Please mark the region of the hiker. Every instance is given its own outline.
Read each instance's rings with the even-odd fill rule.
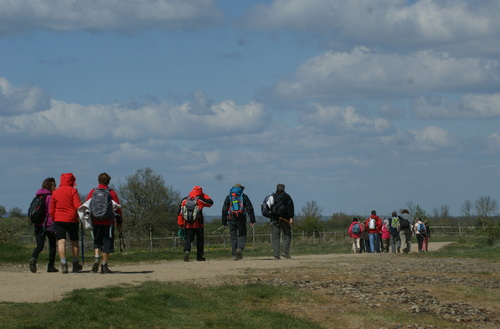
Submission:
[[[425,219],[424,222],[426,230],[426,234],[424,235],[424,239],[423,243],[422,248],[424,251],[424,252],[428,252],[428,248],[430,236],[429,220],[427,219]]]
[[[389,222],[386,218],[385,220],[384,218],[380,233],[381,235],[382,247],[382,251],[383,253],[387,253],[389,252],[390,238],[391,236],[389,228]]]
[[[392,211],[391,218],[389,218],[389,224],[390,238],[391,252],[394,253],[400,253],[401,245],[401,241],[399,231],[399,218],[396,211]]]
[[[184,262],[189,262],[189,257],[190,255],[192,242],[196,237],[197,255],[197,261],[205,261],[204,254],[204,221],[202,209],[205,207],[211,207],[213,204],[213,200],[206,194],[204,194],[201,186],[194,186],[189,195],[182,199],[179,206],[178,216],[177,220],[179,227],[185,231],[184,258]]]
[[[53,219],[50,215],[49,210],[52,193],[56,188],[56,180],[52,177],[48,177],[42,183],[42,187],[36,191],[36,196],[45,195],[45,219],[43,222],[34,224],[34,230],[36,242],[36,246],[33,251],[29,264],[30,270],[32,273],[36,273],[37,269],[37,259],[42,250],[44,249],[45,239],[47,237],[49,244],[49,260],[47,268],[47,272],[59,272],[59,270],[54,266],[57,247],[57,243],[56,239]]]
[[[119,205],[120,203],[117,193],[109,187],[111,176],[106,173],[101,173],[98,177],[98,186],[90,191],[87,196],[87,200],[90,200],[89,207],[92,224],[94,255],[94,261],[92,267],[92,272],[97,273],[101,264],[101,274],[105,274],[112,273],[108,265],[109,255],[114,252],[114,233],[115,221],[119,233],[122,233],[122,221],[123,223],[121,208],[117,206],[113,207],[113,201]],[[100,264],[101,256],[102,252],[102,263]]]
[[[411,251],[411,247],[412,227],[414,223],[414,220],[409,213],[408,209],[403,209],[399,218],[399,230],[401,242],[401,246],[404,253],[408,253]]]
[[[418,250],[419,252],[423,252],[423,246],[424,238],[427,232],[426,233],[426,228],[424,223],[420,217],[418,217],[415,223],[412,228],[413,232],[417,239],[418,246]]]
[[[371,253],[380,253],[380,232],[382,225],[381,219],[377,215],[376,211],[372,210],[370,215],[365,222],[365,229],[368,233],[369,242],[370,248]]]
[[[279,260],[280,256],[281,232],[283,232],[283,252],[282,256],[287,259],[291,259],[290,253],[289,253],[292,235],[291,230],[291,225],[293,224],[294,210],[294,204],[292,198],[285,191],[285,184],[277,184],[276,191],[273,195],[273,203],[271,207],[272,243],[273,249],[274,259]]]
[[[367,253],[369,253],[371,252],[370,248],[369,237],[369,232],[365,229],[364,228],[361,237],[361,243],[363,247],[363,251]],[[363,229],[365,226],[367,221],[365,220],[366,221],[361,221]]]
[[[249,217],[251,226],[254,227],[255,223],[255,216],[252,204],[248,196],[243,193],[244,187],[239,184],[235,184],[230,190],[230,194],[226,196],[222,209],[222,225],[226,227],[229,223],[232,253],[234,260],[241,260],[243,257],[242,251],[244,250],[246,243],[247,230],[246,221],[246,213]]]
[[[83,268],[78,259],[79,247],[78,243],[79,237],[79,221],[77,211],[81,204],[81,202],[76,185],[76,177],[71,173],[63,173],[60,178],[60,184],[58,188],[52,192],[52,197],[50,201],[49,210],[50,216],[53,218],[58,251],[63,275],[68,273],[68,265],[66,257],[66,238],[68,233],[70,239],[73,258],[72,272],[79,272]]]
[[[357,217],[354,217],[348,229],[348,233],[352,240],[352,253],[361,253],[361,247],[360,243],[361,237],[363,233],[363,229],[362,225]]]

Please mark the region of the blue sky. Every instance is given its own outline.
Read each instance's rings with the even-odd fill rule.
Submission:
[[[0,193],[0,205],[26,210],[31,198],[45,177],[71,172],[77,177],[78,190],[85,194],[96,185],[97,174],[108,171],[117,186],[139,169],[150,167],[184,196],[195,185],[201,185],[216,203],[207,213],[217,216],[231,185],[241,183],[256,206],[282,182],[295,201],[298,213],[307,201],[316,200],[326,217],[336,212],[364,215],[375,209],[383,215],[406,207],[408,201],[421,206],[427,213],[448,204],[451,215],[460,215],[461,203],[486,195],[499,199],[500,103],[500,0],[469,1],[335,0],[216,1],[132,0],[54,1],[0,0],[0,177],[3,187]]]

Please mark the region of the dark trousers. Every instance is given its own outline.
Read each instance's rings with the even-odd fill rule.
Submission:
[[[272,226],[272,241],[273,251],[274,257],[280,257],[281,232],[283,232],[283,249],[284,255],[289,255],[290,248],[292,235],[291,228],[290,224],[282,220],[274,220],[274,218],[271,222]]]
[[[184,251],[191,251],[191,246],[194,239],[196,239],[197,255],[197,257],[203,257],[204,255],[204,228],[196,228],[194,229],[190,228],[185,230],[185,235],[186,233],[185,240]]]
[[[244,249],[246,245],[247,227],[246,222],[246,218],[239,218],[235,219],[229,219],[228,223],[230,230],[231,245],[232,251],[232,255],[235,256],[237,248]]]
[[[41,226],[35,226],[35,230],[36,246],[32,254],[32,258],[37,259],[39,255],[44,248],[45,242],[45,237],[47,237],[49,241],[49,259],[48,266],[54,266],[56,253],[56,246],[57,244],[55,234],[52,232],[47,231]]]

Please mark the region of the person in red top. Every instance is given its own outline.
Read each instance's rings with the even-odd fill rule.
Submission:
[[[92,218],[94,242],[94,249],[95,255],[92,270],[94,273],[98,272],[100,261],[100,254],[102,253],[101,275],[102,274],[112,273],[108,266],[109,255],[114,252],[114,234],[115,218],[119,234],[122,232],[122,213],[120,208],[117,208],[109,218],[100,219]],[[98,184],[97,189],[108,189],[112,200],[118,204],[120,203],[117,193],[108,186],[112,177],[106,173],[101,173],[98,177]],[[91,199],[96,189],[92,189],[87,196],[87,200]]]
[[[359,222],[359,218],[353,218],[353,220],[348,229],[348,233],[352,240],[352,252],[355,253],[361,253],[360,243],[360,239],[362,235],[363,231],[363,224]],[[353,232],[353,227],[355,228]]]
[[[177,221],[180,228],[185,230],[184,261],[189,262],[189,257],[193,240],[196,236],[197,256],[197,261],[205,261],[204,254],[204,221],[202,209],[205,207],[210,207],[213,205],[213,201],[207,194],[203,193],[203,190],[201,186],[194,186],[189,195],[182,199],[179,206],[178,216]]]
[[[77,189],[73,186],[76,186],[76,177],[71,173],[65,173],[61,175],[59,188],[53,191],[49,209],[51,218],[53,218],[59,256],[61,261],[62,273],[68,273],[68,266],[66,258],[66,234],[68,233],[71,243],[73,258],[73,265],[72,272],[77,272],[82,269],[82,265],[80,265],[78,259],[79,247],[78,243],[79,237],[79,227],[77,211],[81,204],[81,201]]]
[[[377,215],[376,210],[371,210],[371,216],[366,220],[365,225],[365,229],[369,234],[370,251],[373,253],[375,252],[380,253],[380,233],[382,225],[382,220]]]

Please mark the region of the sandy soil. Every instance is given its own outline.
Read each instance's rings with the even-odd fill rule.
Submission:
[[[6,266],[0,267],[0,302],[44,302],[62,299],[65,293],[75,289],[104,287],[110,285],[131,284],[139,284],[145,281],[159,281],[163,282],[186,281],[211,285],[222,284],[228,276],[248,276],[249,270],[253,273],[261,273],[274,270],[279,271],[283,270],[292,271],[296,269],[323,266],[330,264],[349,262],[354,256],[367,259],[377,257],[405,257],[401,254],[396,255],[384,254],[369,255],[365,254],[346,255],[333,254],[331,255],[318,255],[296,256],[289,260],[275,260],[271,257],[244,257],[242,261],[226,260],[208,260],[204,262],[193,261],[188,263],[181,260],[182,255],[178,255],[180,260],[128,265],[113,264],[111,259],[110,267],[115,273],[104,275],[91,272],[91,263],[86,263],[83,270],[79,273],[47,273],[45,266],[39,265],[37,273],[31,273],[27,266]],[[430,252],[435,251],[447,244],[447,242],[429,244]]]

